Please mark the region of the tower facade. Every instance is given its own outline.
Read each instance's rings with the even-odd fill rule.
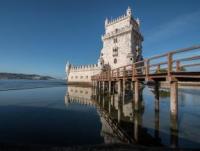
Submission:
[[[140,32],[140,23],[139,19],[134,19],[131,8],[129,6],[125,14],[113,20],[110,20],[106,19],[105,22],[105,33],[102,37],[103,47],[101,51],[100,56],[98,62],[101,66],[107,66],[109,65],[111,69],[112,69],[131,64],[142,59],[142,44],[143,38]]]
[[[117,18],[118,19],[110,20],[106,19],[105,22],[105,33],[102,37],[103,47],[100,52],[100,56],[97,64],[86,65],[82,65],[76,66],[72,64],[68,63],[66,64],[66,68],[65,70],[67,75],[66,78],[68,84],[91,84],[91,77],[102,72],[102,70],[109,69],[114,69],[123,66],[131,64],[142,59],[142,44],[143,38],[140,32],[140,23],[139,19],[134,19],[132,11],[130,7],[128,7],[125,14]]]

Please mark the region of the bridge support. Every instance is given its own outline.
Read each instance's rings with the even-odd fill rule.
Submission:
[[[105,106],[105,96],[102,96],[102,105],[104,109]]]
[[[108,81],[108,91],[110,95],[112,91],[112,81]]]
[[[139,87],[139,81],[135,81],[134,84],[134,107],[135,111],[139,111],[139,100],[140,102],[139,98],[140,100]]]
[[[126,79],[123,79],[122,82],[122,87],[123,93],[125,93],[126,85]]]
[[[115,106],[115,101],[114,103],[115,99],[114,101],[114,95],[115,94],[111,95],[111,105],[114,106]]]
[[[116,82],[114,81],[112,82],[111,83],[111,91],[114,96],[115,90],[115,86]]]
[[[140,113],[136,113],[134,119],[134,138],[137,143],[139,141],[140,131],[140,130],[142,126],[142,117]]]
[[[102,92],[105,93],[105,83],[107,82],[103,81],[102,84]]]
[[[155,112],[159,112],[159,82],[155,82],[154,91],[155,95],[154,93],[155,99]]]
[[[99,81],[98,84],[98,89],[100,93],[101,91],[101,81]]]
[[[176,81],[171,81],[170,84],[170,121],[171,137],[171,146],[173,147],[177,147],[178,145],[178,82]]]
[[[178,147],[178,119],[177,115],[176,117],[172,115],[170,117],[170,123],[171,121],[170,126],[170,131],[171,135],[170,133],[170,139],[171,147]]]
[[[178,111],[178,82],[177,81],[174,81],[170,82],[170,110],[171,116],[177,117]]]
[[[109,102],[108,100],[109,106],[109,113],[111,113],[111,95],[109,93]]]
[[[154,134],[155,138],[159,138],[160,125],[160,121],[159,112],[155,112],[155,127]]]
[[[131,92],[132,91],[134,91],[134,82],[130,81]]]
[[[121,84],[121,80],[118,80],[117,84],[118,88],[118,94],[120,94],[122,89],[120,88],[122,87]]]
[[[122,104],[121,96],[119,94],[118,96],[118,123],[120,123],[122,116],[123,109]]]

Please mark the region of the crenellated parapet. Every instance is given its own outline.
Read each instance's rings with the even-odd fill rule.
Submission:
[[[130,7],[129,6],[125,14],[115,19],[110,20],[106,18],[105,23],[105,33],[106,34],[102,35],[102,40],[103,40],[117,36],[122,34],[126,34],[128,32],[133,32],[138,35],[141,39],[143,39],[141,34],[140,33],[140,21],[137,17],[135,20],[132,14],[132,11]]]
[[[130,7],[128,7],[127,11],[126,9],[126,14],[120,16],[116,18],[109,21],[107,18],[105,21],[105,26],[109,26],[122,21],[123,20],[127,19],[131,19],[132,17],[132,11]]]
[[[91,64],[87,65],[83,65],[77,66],[72,65],[70,69],[70,71],[78,71],[76,72],[80,71],[84,71],[89,70],[99,69],[99,68],[98,64]]]
[[[130,16],[128,16],[125,14],[121,16],[114,19],[109,20],[107,19],[106,18],[105,25],[106,27],[114,24],[123,20],[130,18]]]

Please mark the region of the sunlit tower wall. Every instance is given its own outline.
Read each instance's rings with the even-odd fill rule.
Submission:
[[[66,80],[68,84],[90,84],[91,86],[91,78],[92,76],[100,73],[106,67],[113,69],[134,63],[134,62],[142,60],[142,44],[143,38],[140,32],[140,23],[139,18],[135,19],[131,9],[129,6],[125,14],[115,19],[111,20],[106,19],[105,22],[105,33],[102,37],[103,47],[100,52],[100,56],[97,64],[86,65],[82,65],[76,66],[67,62],[65,71],[67,76],[66,75]]]
[[[115,19],[109,21],[106,17],[105,24],[105,33],[102,37],[103,47],[101,51],[100,56],[98,61],[101,66],[108,65],[113,69],[116,68],[130,64],[131,64],[142,59],[142,45],[143,37],[140,32],[140,23],[139,18],[135,19],[131,9],[129,6],[125,14]]]

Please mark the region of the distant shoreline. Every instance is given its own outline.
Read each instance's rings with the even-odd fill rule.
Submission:
[[[45,76],[34,74],[30,74],[14,73],[0,73],[0,80],[55,80],[55,78],[49,76]]]

